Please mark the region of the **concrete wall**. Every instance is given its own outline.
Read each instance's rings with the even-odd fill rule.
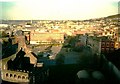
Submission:
[[[88,45],[90,45],[92,47],[93,51],[93,53],[99,53],[100,55],[101,51],[101,43],[100,39],[98,39],[95,37],[88,37]]]

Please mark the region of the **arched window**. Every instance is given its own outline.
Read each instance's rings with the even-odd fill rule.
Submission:
[[[19,80],[21,77],[22,76],[18,76]]]
[[[10,78],[11,77],[14,75],[10,74]]]
[[[25,79],[25,76],[22,76],[22,79]]]
[[[8,77],[8,73],[6,73],[6,77]]]
[[[14,78],[17,78],[16,74],[15,73]]]

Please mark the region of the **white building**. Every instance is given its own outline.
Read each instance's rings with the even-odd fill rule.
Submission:
[[[6,28],[10,25],[7,24],[0,24],[0,28]]]

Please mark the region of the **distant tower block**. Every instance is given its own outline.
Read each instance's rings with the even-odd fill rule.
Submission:
[[[32,19],[30,23],[32,24],[32,22],[33,24]]]

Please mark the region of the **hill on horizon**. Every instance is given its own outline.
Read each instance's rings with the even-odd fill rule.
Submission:
[[[115,18],[120,18],[120,14],[114,14],[116,15],[112,15],[105,17],[108,18],[112,18],[110,19]]]
[[[116,15],[111,15],[104,17],[100,17],[103,18],[107,18],[105,19],[112,18],[110,19],[115,18],[120,18],[120,14],[114,14]],[[1,23],[4,23],[5,21],[9,21],[7,22],[12,21],[16,21],[14,22],[18,21],[16,22],[22,22],[27,21],[25,22],[30,22],[31,20],[0,20]],[[92,18],[90,19],[84,19],[87,20],[91,20],[96,18]],[[32,20],[34,21],[42,21],[42,20]],[[95,19],[99,19],[101,18],[97,18]],[[44,20],[43,21],[47,21],[48,20]],[[79,20],[75,20],[73,21],[77,21]],[[60,21],[62,20],[57,20]],[[54,19],[54,21],[55,21],[55,20]],[[82,21],[82,20],[81,19],[81,21]],[[83,21],[84,21],[84,20],[83,19]]]

